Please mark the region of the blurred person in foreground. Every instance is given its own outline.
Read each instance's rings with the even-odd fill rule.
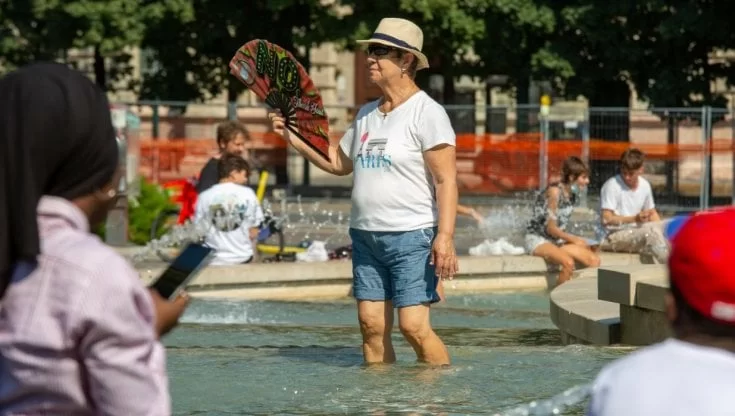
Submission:
[[[224,155],[218,162],[218,171],[219,183],[204,191],[198,198],[195,211],[195,222],[207,230],[205,234],[205,244],[215,250],[215,257],[211,265],[226,265],[250,263],[254,257],[254,241],[257,237],[260,225],[265,218],[255,193],[250,187],[244,186],[248,183],[249,165],[242,157],[234,155]]]
[[[666,222],[662,220],[656,210],[651,185],[646,179],[641,176],[644,172],[645,154],[638,149],[632,148],[625,151],[620,157],[620,173],[606,181],[601,190],[601,213],[602,225],[607,234],[601,243],[600,249],[604,251],[650,254],[660,265],[665,263],[669,253],[669,247],[663,232]]]
[[[211,187],[219,183],[218,161],[225,155],[233,155],[240,156],[247,159],[249,155],[246,149],[246,144],[251,141],[248,133],[243,124],[236,120],[231,120],[219,124],[216,131],[216,139],[219,151],[219,154],[215,157],[210,158],[200,172],[196,187],[197,193],[200,194]]]
[[[733,263],[735,256],[735,208],[698,213],[689,218],[673,237],[671,254],[668,260],[670,288],[666,298],[666,314],[673,334],[672,338],[637,351],[606,366],[599,374],[593,385],[593,392],[587,416],[646,416],[653,415],[680,416],[701,415],[714,416],[735,414],[731,395],[735,392],[735,278]]]
[[[367,45],[367,66],[370,80],[384,93],[381,98],[362,107],[342,139],[331,141],[329,149],[330,162],[323,158],[284,129],[284,119],[280,113],[271,113],[274,130],[282,135],[304,156],[324,171],[337,175],[353,175],[352,205],[349,231],[353,246],[353,292],[357,302],[358,316],[363,342],[363,354],[366,363],[393,363],[396,358],[391,339],[395,307],[398,311],[399,328],[415,352],[419,361],[435,365],[450,364],[447,348],[430,326],[430,305],[440,300],[436,287],[440,278],[452,279],[458,270],[454,238],[458,193],[456,179],[455,135],[445,109],[415,84],[416,71],[429,67],[427,57],[422,53],[423,31],[406,19],[386,18],[381,21],[370,39],[357,42]]]
[[[90,232],[103,223],[110,208],[114,206],[121,174],[118,164],[118,150],[106,95],[85,76],[60,64],[40,63],[22,68],[0,79],[0,297],[0,411],[3,415],[70,414],[169,415],[171,411],[164,349],[158,339],[175,325],[189,300],[184,296],[171,303],[144,286],[136,271],[124,258]]]
[[[525,238],[526,248],[531,255],[543,258],[549,262],[560,266],[560,271],[556,282],[557,286],[571,279],[575,266],[575,261],[579,262],[588,267],[597,267],[601,264],[599,257],[590,247],[587,240],[579,236],[571,234],[567,229],[573,211],[578,202],[579,194],[589,183],[589,170],[586,164],[578,157],[572,156],[563,161],[561,181],[550,185],[539,195],[533,209],[532,217],[527,226]]]

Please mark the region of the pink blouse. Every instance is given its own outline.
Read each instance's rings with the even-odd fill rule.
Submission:
[[[70,414],[79,415],[169,415],[171,411],[164,350],[155,331],[155,311],[150,295],[129,263],[121,256],[89,232],[89,224],[83,212],[68,201],[60,198],[44,197],[38,206],[38,221],[41,239],[41,253],[36,269],[29,263],[20,263],[14,271],[12,281],[0,305],[0,415]]]

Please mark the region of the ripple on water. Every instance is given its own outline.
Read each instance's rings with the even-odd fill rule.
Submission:
[[[416,364],[413,352],[397,331],[392,335],[399,362],[395,365],[365,368],[362,364],[361,341],[353,301],[318,303],[199,301],[193,303],[181,326],[165,338],[175,414],[447,414],[500,414],[539,399],[553,397],[569,387],[589,383],[601,366],[628,351],[584,346],[562,346],[557,332],[548,322],[548,301],[544,294],[531,293],[449,298],[450,302],[432,313],[438,332],[449,348],[453,361],[450,368],[434,369]],[[581,403],[570,413],[581,412]]]
[[[554,396],[565,388],[589,382],[599,368],[621,353],[592,348],[571,351],[561,347],[450,347],[454,362],[450,368],[434,369],[412,363],[414,357],[409,347],[396,343],[399,364],[375,368],[363,368],[360,349],[356,347],[293,346],[256,348],[203,348],[169,349],[173,398],[177,412],[187,414],[196,411],[249,414],[390,414],[395,412],[425,414],[491,414],[539,399]],[[205,385],[206,395],[196,394]]]

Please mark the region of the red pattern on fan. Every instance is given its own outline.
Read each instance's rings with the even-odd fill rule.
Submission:
[[[237,51],[230,63],[230,73],[242,82],[262,100],[273,109],[279,109],[286,118],[286,126],[293,133],[329,161],[328,151],[329,143],[327,114],[324,110],[321,96],[304,68],[290,53],[279,46],[265,40],[257,39],[246,43]]]

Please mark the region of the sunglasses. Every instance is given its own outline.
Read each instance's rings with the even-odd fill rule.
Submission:
[[[397,49],[381,45],[372,45],[368,46],[367,51],[368,55],[372,55],[380,57],[385,56],[391,53],[392,52],[397,50]]]

